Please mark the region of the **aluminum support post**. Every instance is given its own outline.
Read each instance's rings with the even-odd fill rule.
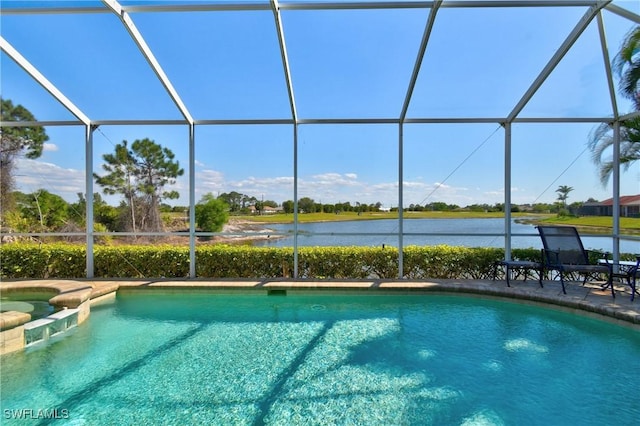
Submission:
[[[511,123],[509,122],[504,123],[505,135],[504,172],[504,201],[505,233],[505,254],[504,258],[507,262],[511,260],[511,247],[512,243],[511,228],[511,196],[512,160],[512,151],[511,153],[512,142]]]
[[[293,131],[294,129],[293,146],[293,169],[294,185],[293,189],[294,201],[294,210],[293,214],[294,220],[294,238],[293,242],[294,258],[293,260],[294,264],[293,278],[298,280],[298,125],[294,123]]]
[[[403,218],[403,124],[399,124],[398,154],[398,213],[398,279],[402,279],[404,275],[403,268],[403,223],[404,225]]]
[[[86,278],[94,278],[95,271],[94,262],[94,208],[93,185],[93,131],[98,127],[90,125],[85,125],[85,190],[86,194],[85,197],[86,203],[85,210],[86,254]]]
[[[189,125],[189,211],[189,255],[190,259],[189,274],[190,279],[196,278],[196,261],[195,244],[196,240],[195,233],[195,157],[195,125],[191,122]]]

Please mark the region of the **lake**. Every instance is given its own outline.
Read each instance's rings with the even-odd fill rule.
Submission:
[[[475,247],[504,247],[504,230],[504,218],[488,218],[486,219],[405,219],[403,223],[404,231],[403,245],[444,245]],[[298,246],[380,246],[384,245],[398,247],[398,220],[378,220],[302,223],[298,224]],[[542,248],[542,244],[534,225],[524,224],[512,221],[512,248]],[[256,242],[258,246],[293,247],[293,224],[270,224],[265,226],[277,234],[285,234],[284,238],[273,238]],[[606,236],[582,236],[585,249],[613,252],[612,238]],[[620,241],[620,252],[633,253],[640,252],[640,246],[637,241]]]

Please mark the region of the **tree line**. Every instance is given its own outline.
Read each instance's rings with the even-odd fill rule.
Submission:
[[[5,212],[3,219],[4,225],[16,232],[82,232],[86,224],[86,196],[82,193],[77,194],[78,200],[71,203],[45,189],[40,189],[31,193],[13,192],[14,210]],[[102,232],[133,232],[134,216],[138,225],[137,232],[160,232],[169,227],[176,227],[172,223],[178,216],[183,225],[188,215],[188,207],[161,203],[157,207],[157,228],[150,228],[144,216],[149,206],[144,204],[145,200],[139,197],[131,197],[134,201],[122,200],[118,206],[109,205],[103,198],[100,192],[93,193],[94,230]],[[196,225],[200,231],[218,232],[228,220],[230,215],[246,215],[252,212],[260,214],[260,204],[276,208],[281,207],[282,213],[291,214],[294,210],[293,200],[288,200],[279,205],[274,201],[262,201],[237,193],[225,193],[215,196],[211,193],[206,193],[195,206]],[[306,196],[298,201],[298,213],[333,213],[354,212],[361,213],[382,211],[382,203],[318,203]],[[463,207],[443,202],[433,202],[422,205],[412,204],[405,208],[406,212],[441,211],[504,212],[504,204],[474,204]],[[559,213],[566,208],[576,212],[582,203],[577,201],[568,206],[565,200],[551,204],[544,203],[522,206],[512,205],[511,211],[516,212],[525,210],[537,213]],[[244,198],[245,202],[234,206],[227,201],[231,198]],[[132,212],[132,204],[139,213]],[[396,206],[389,211],[398,211]]]
[[[303,197],[298,200],[298,213],[332,213],[339,214],[343,212],[356,212],[360,213],[365,212],[372,212],[381,211],[382,203],[380,202],[370,204],[358,202],[351,204],[351,202],[329,203],[324,203],[315,202],[311,197]],[[293,213],[295,209],[295,205],[293,200],[287,200],[282,203],[282,209],[284,213]]]

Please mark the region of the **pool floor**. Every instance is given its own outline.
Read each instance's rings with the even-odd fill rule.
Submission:
[[[374,424],[530,424],[634,424],[640,416],[640,408],[619,396],[635,394],[640,377],[640,333],[619,326],[548,309],[500,301],[440,295],[389,296],[286,295],[157,294],[148,292],[119,295],[115,303],[93,309],[89,320],[64,339],[2,358],[2,412],[12,414],[14,410],[56,410],[60,423],[87,424]],[[23,419],[5,417],[2,424],[25,424]],[[32,424],[50,424],[51,419],[29,417]]]

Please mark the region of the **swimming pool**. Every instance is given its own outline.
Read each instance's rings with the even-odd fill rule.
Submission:
[[[186,294],[120,293],[114,304],[92,308],[90,319],[64,339],[54,340],[46,346],[2,356],[2,424],[26,424],[18,416],[28,417],[32,424],[50,424],[45,415],[74,424],[442,424],[618,424],[635,424],[640,416],[640,407],[633,403],[640,381],[640,332],[560,311],[494,300],[438,295],[338,295],[290,293],[286,296],[212,294],[205,292]]]

